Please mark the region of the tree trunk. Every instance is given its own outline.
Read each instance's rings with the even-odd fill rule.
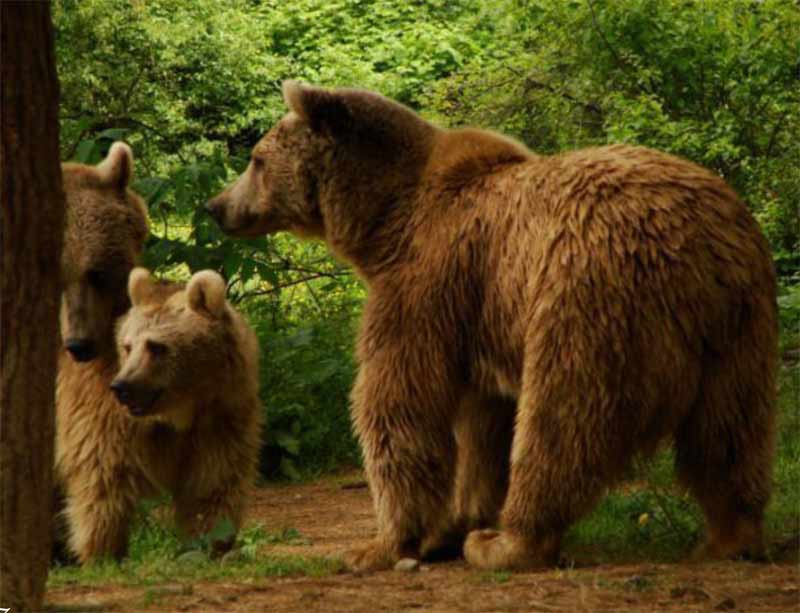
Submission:
[[[60,260],[63,236],[64,204],[59,156],[58,85],[55,65],[53,31],[48,2],[0,2],[0,86],[2,90],[0,163],[2,204],[2,274],[0,282],[0,350],[2,371],[0,375],[0,588],[0,607],[11,607],[12,611],[41,611],[50,557],[55,372],[58,347],[58,314],[60,294]]]

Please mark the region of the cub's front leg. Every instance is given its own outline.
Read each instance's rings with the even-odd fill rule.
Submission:
[[[216,443],[218,447],[215,454],[205,449],[200,457],[195,456],[186,462],[191,472],[174,493],[176,525],[181,538],[193,539],[210,533],[223,522],[229,522],[233,529],[210,544],[214,553],[222,553],[232,548],[243,519],[246,501],[253,481],[254,464],[249,457],[220,453],[237,448],[236,441],[231,441],[223,434]]]
[[[127,553],[129,527],[136,500],[136,492],[130,492],[110,480],[103,480],[96,475],[78,475],[76,480],[67,482],[67,498],[64,512],[69,528],[69,548],[82,564],[106,558],[121,560]],[[84,482],[76,481],[82,477]]]

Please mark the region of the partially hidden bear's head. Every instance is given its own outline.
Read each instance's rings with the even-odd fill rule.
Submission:
[[[67,208],[62,266],[63,289],[60,322],[62,339],[65,347],[76,361],[88,361],[113,349],[113,326],[115,319],[124,313],[129,305],[126,289],[127,277],[141,254],[148,231],[146,207],[142,199],[129,188],[133,170],[133,154],[126,144],[119,142],[112,145],[105,160],[96,166],[68,163],[61,165]]]
[[[402,105],[373,92],[355,89],[328,89],[286,81],[283,86],[284,100],[290,110],[253,148],[249,165],[240,177],[205,206],[226,233],[241,237],[253,237],[284,230],[303,236],[325,238],[332,216],[342,217],[333,207],[347,204],[349,215],[363,219],[380,214],[381,210],[408,190],[416,187],[433,142],[436,128]]]
[[[232,340],[234,312],[226,300],[226,283],[218,273],[208,270],[195,273],[186,285],[155,281],[146,269],[136,267],[130,274],[128,289],[132,307],[118,323],[116,337],[121,368],[110,386],[119,401],[127,407],[132,416],[138,417],[158,415],[175,422],[191,421],[197,398],[213,398],[214,390],[224,379],[227,369],[235,366],[228,354],[235,344]]]

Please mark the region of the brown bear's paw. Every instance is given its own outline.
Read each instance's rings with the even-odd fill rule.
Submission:
[[[351,572],[368,572],[391,569],[400,557],[394,549],[388,546],[383,542],[376,539],[364,546],[355,548],[348,551],[344,554],[343,559],[346,566]]]
[[[545,567],[553,564],[557,551],[550,547],[544,548],[535,546],[528,540],[511,532],[486,529],[469,532],[464,545],[464,557],[469,564],[478,568],[490,570],[527,570]]]
[[[747,560],[757,562],[767,561],[766,551],[762,541],[746,544],[742,544],[738,542],[730,542],[712,541],[700,545],[696,547],[689,557],[689,561],[696,562],[727,560]]]
[[[705,541],[695,549],[690,558],[694,561],[737,559],[745,559],[755,561],[764,561],[766,557],[761,522],[746,518],[739,517],[722,521],[717,525],[711,525]]]

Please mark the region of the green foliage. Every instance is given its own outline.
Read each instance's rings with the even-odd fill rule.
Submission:
[[[790,342],[792,336],[798,336],[794,340],[800,344],[800,281],[796,284],[789,285],[778,295],[778,303],[782,326],[786,333],[786,340]]]
[[[769,533],[786,537],[800,534],[800,360],[796,359],[792,362],[784,362],[780,371],[779,382],[777,451],[774,472],[774,490],[766,521]],[[800,348],[800,328],[796,328],[795,337],[796,347]]]
[[[478,574],[476,578],[479,583],[498,584],[503,584],[507,583],[512,579],[513,575],[511,572],[505,571],[486,571]]]
[[[612,492],[603,498],[592,514],[571,528],[566,537],[567,547],[575,551],[587,550],[592,553],[612,557],[649,557],[678,559],[685,556],[699,540],[703,517],[694,503],[687,495],[678,493],[674,489],[674,476],[669,468],[670,477],[669,490],[649,480],[637,488],[624,492]],[[657,461],[666,465],[670,458],[668,453]]]

